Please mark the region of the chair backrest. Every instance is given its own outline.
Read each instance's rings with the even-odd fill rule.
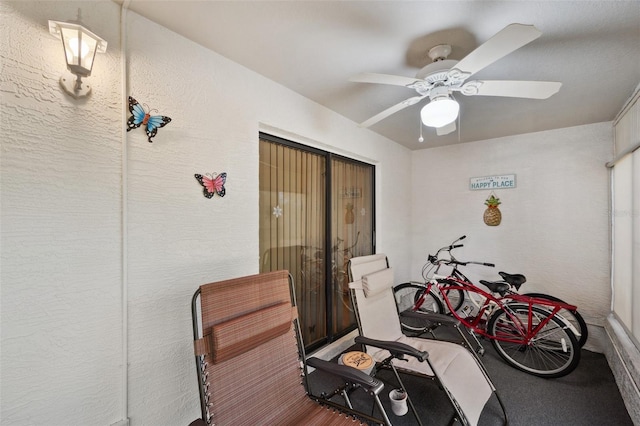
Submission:
[[[349,287],[353,293],[357,319],[361,335],[374,339],[395,341],[403,336],[392,288],[394,283],[393,278],[393,270],[389,267],[385,253],[351,258],[348,266],[350,281]]]
[[[199,288],[200,313],[199,324],[194,324],[202,333],[195,343],[196,355],[204,357],[202,385],[206,395],[206,412],[202,414],[209,423],[236,425],[272,424],[295,415],[296,407],[302,399],[307,399],[305,390],[301,383],[301,374],[296,332],[292,324],[295,317],[295,308],[292,304],[288,271],[277,271],[203,285]],[[194,295],[194,313],[196,299]]]

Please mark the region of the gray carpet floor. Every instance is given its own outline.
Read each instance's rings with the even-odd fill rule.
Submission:
[[[482,340],[487,353],[481,358],[506,408],[509,425],[520,426],[620,426],[633,425],[625,407],[611,371],[604,355],[582,349],[579,367],[567,376],[555,379],[546,379],[533,376],[512,368],[499,357],[488,340]],[[403,380],[420,416],[423,425],[447,425],[453,416],[453,409],[443,393],[433,381],[404,375]],[[395,379],[391,371],[381,370],[376,377],[386,382],[381,398],[393,425],[418,425],[411,412],[403,416],[395,416],[390,409],[388,394],[395,386]],[[315,371],[310,374],[311,389],[314,394],[329,392],[340,385],[340,381],[321,372]],[[479,426],[491,426],[505,424],[497,400],[492,396],[480,417]],[[352,394],[352,402],[355,408],[367,413],[372,413],[371,399],[361,390],[355,390]],[[342,403],[341,397],[334,397],[333,401]]]

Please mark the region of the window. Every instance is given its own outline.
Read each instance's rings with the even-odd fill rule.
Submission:
[[[354,329],[356,325],[348,291],[347,263],[350,258],[374,253],[374,166],[264,134],[260,134],[260,165],[259,169],[260,189],[260,237],[261,271],[287,269],[294,279],[303,340],[309,350],[332,341]]]
[[[640,349],[640,278],[640,139],[640,92],[637,92],[615,125],[615,147],[616,159],[608,165],[612,168],[612,226],[613,248],[612,271],[613,297],[613,311],[619,320],[625,327],[635,343]]]

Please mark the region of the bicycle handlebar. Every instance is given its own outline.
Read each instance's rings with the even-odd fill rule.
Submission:
[[[470,264],[475,264],[483,266],[491,267],[495,267],[495,264],[491,263],[483,262],[478,262],[470,261],[465,263]]]
[[[434,265],[442,263],[449,265],[453,264],[456,265],[465,266],[469,264],[475,264],[490,267],[495,267],[495,264],[491,263],[470,261],[466,262],[462,262],[455,259],[451,253],[451,250],[465,246],[462,244],[454,244],[457,242],[462,240],[466,238],[466,235],[463,235],[448,246],[443,247],[439,249],[435,255],[428,255],[428,261]],[[439,254],[443,251],[448,251],[451,259],[439,259]]]
[[[495,264],[486,262],[481,262],[469,261],[465,262],[459,261],[455,259],[439,259],[432,255],[429,255],[429,259],[430,263],[435,264],[440,263],[449,264],[453,264],[463,266],[465,266],[469,264],[473,264],[490,267],[495,267]]]

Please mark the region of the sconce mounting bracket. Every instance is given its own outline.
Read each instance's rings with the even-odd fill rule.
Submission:
[[[66,73],[60,77],[60,84],[64,91],[68,94],[77,99],[82,98],[88,96],[91,92],[91,86],[80,80],[80,78],[73,74],[69,73]]]

